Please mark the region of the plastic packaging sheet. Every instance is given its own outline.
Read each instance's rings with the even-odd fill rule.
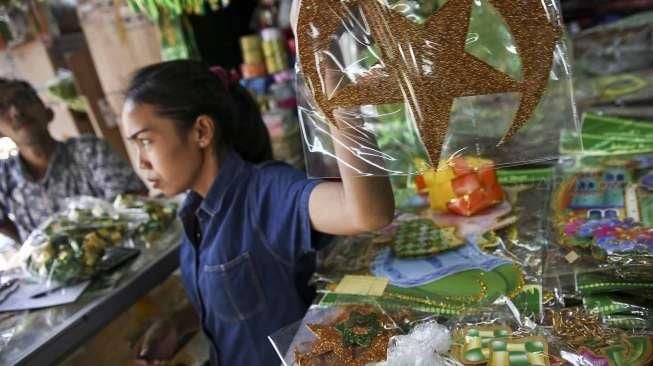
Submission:
[[[459,314],[467,309],[488,304],[503,295],[508,295],[523,314],[537,314],[541,312],[542,295],[541,286],[543,253],[546,247],[548,207],[550,194],[550,169],[543,168],[500,173],[500,179],[512,183],[503,185],[508,197],[504,207],[498,207],[480,215],[469,217],[436,214],[426,211],[420,214],[402,214],[388,227],[377,233],[337,239],[325,250],[321,252],[317,273],[314,277],[322,296],[318,302],[323,305],[346,302],[359,303],[372,299],[386,308],[409,308],[449,317]],[[338,290],[348,275],[361,276],[368,280],[387,279],[387,285],[382,292],[372,296],[365,292],[344,292]],[[360,288],[370,288],[367,284]]]
[[[633,15],[619,21],[597,26],[584,31],[575,36],[573,40],[575,64],[580,74],[608,75],[640,70],[653,67],[653,44],[650,37],[653,32],[653,10]]]
[[[622,73],[606,75],[577,77],[575,80],[575,94],[577,103],[580,110],[584,110],[592,106],[617,106],[621,108],[632,107],[642,107],[649,106],[653,100],[653,64],[648,69]]]
[[[331,1],[301,0],[297,29],[300,107],[299,112],[309,175],[317,177],[339,176],[337,162],[361,175],[405,175],[436,167],[455,156],[490,157],[498,167],[556,158],[560,128],[577,129],[577,121],[570,79],[571,72],[564,43],[557,1],[470,0],[426,1]],[[431,163],[424,165],[416,163],[416,158]]]
[[[569,365],[576,366],[622,365],[647,366],[653,358],[653,338],[647,333],[619,330],[605,325],[597,314],[578,307],[559,309],[549,309],[541,316],[523,315],[508,298],[500,297],[492,304],[475,308],[447,320],[438,319],[426,314],[406,310],[395,312],[386,310],[377,304],[355,305],[338,304],[330,307],[313,306],[307,313],[304,319],[277,332],[269,338],[282,360],[282,365],[368,365],[385,366],[516,365],[539,366]]]
[[[653,329],[651,314],[653,310],[653,277],[649,269],[653,260],[653,155],[638,155],[567,157],[559,166],[552,203],[550,247],[546,254],[544,275],[545,287],[555,293],[557,302],[562,304],[581,303],[588,309],[600,313],[604,321],[612,325],[628,329]]]
[[[575,155],[581,154],[588,156],[604,156],[634,154],[644,154],[653,152],[653,123],[634,119],[614,117],[592,113],[584,113],[583,118],[583,127],[581,136],[583,143],[583,151],[578,150],[574,143],[578,135],[572,131],[563,131],[561,137],[560,150],[566,154]]]
[[[53,288],[77,283],[91,278],[100,273],[111,269],[138,254],[140,250],[146,248],[149,242],[156,239],[157,233],[162,233],[175,216],[176,204],[128,196],[119,196],[114,205],[94,197],[77,197],[68,199],[65,209],[58,213],[42,224],[27,237],[14,261],[16,265],[20,264],[24,270],[23,275],[35,282],[44,283]]]
[[[309,309],[303,320],[282,329],[268,338],[280,356],[283,365],[364,365],[371,364],[387,366],[417,365],[421,366],[440,365],[456,365],[447,355],[451,345],[451,336],[448,329],[430,315],[410,310],[387,310],[375,303],[354,305],[341,304],[327,307],[314,306]]]

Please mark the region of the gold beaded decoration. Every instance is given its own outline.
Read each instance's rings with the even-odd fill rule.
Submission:
[[[553,62],[554,50],[561,33],[560,26],[551,22],[541,1],[531,0],[488,0],[502,15],[511,33],[522,63],[522,80],[515,80],[467,53],[465,49],[473,0],[449,0],[422,24],[417,24],[377,0],[301,0],[297,29],[299,62],[307,84],[320,110],[333,126],[338,126],[334,113],[337,108],[357,107],[363,105],[378,105],[407,102],[432,165],[438,162],[449,123],[451,110],[455,98],[460,97],[501,93],[521,93],[520,105],[510,127],[499,144],[513,136],[529,119],[535,110],[546,88]],[[327,69],[335,64],[328,54],[334,36],[342,28],[358,27],[371,37],[380,51],[380,68],[374,68],[353,82],[329,91]],[[365,18],[361,21],[354,16],[357,12]]]
[[[599,314],[595,314],[589,313],[581,308],[570,308],[557,311],[552,311],[551,316],[552,329],[554,334],[559,337],[573,349],[577,349],[582,346],[586,346],[590,345],[595,349],[604,348],[619,340],[621,332],[617,330],[606,327],[602,324]]]
[[[395,330],[389,329],[385,329],[375,336],[368,347],[351,347],[346,345],[342,333],[336,329],[336,325],[340,324],[346,321],[353,312],[365,313],[369,314],[375,312],[363,306],[350,306],[343,313],[333,321],[328,324],[308,324],[307,327],[313,332],[316,337],[316,341],[312,346],[311,350],[305,353],[295,352],[295,363],[299,366],[308,366],[328,363],[329,364],[347,366],[364,366],[371,363],[379,362],[385,360],[388,346],[390,338],[396,334]],[[377,314],[380,322],[382,321],[380,314]]]

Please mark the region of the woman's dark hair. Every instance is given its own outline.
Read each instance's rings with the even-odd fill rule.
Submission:
[[[227,147],[231,147],[246,161],[257,163],[273,159],[269,134],[260,114],[259,106],[247,90],[235,82],[226,82],[213,72],[203,62],[188,60],[177,60],[150,65],[139,70],[134,74],[126,92],[126,99],[139,104],[152,105],[160,116],[173,120],[181,133],[185,134],[190,130],[199,116],[204,115],[210,116],[215,122],[216,133],[214,140],[217,154]]]

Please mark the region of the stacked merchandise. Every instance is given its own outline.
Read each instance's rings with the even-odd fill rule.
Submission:
[[[260,35],[249,35],[241,38],[241,47],[244,62],[241,66],[242,84],[254,94],[261,107],[262,116],[270,134],[274,157],[297,167],[303,167],[303,158],[296,114],[297,105],[294,84],[294,72],[290,69],[289,58],[286,43],[282,32],[276,28],[267,28],[262,30]]]
[[[300,132],[298,126],[296,113],[297,105],[294,83],[295,77],[292,69],[293,61],[289,56],[294,53],[293,40],[290,31],[281,29],[272,25],[277,22],[272,21],[275,7],[269,4],[261,4],[266,6],[260,12],[260,23],[265,26],[259,33],[242,37],[240,41],[243,61],[241,68],[242,79],[240,83],[253,93],[260,105],[263,119],[270,133],[274,157],[300,168],[305,164],[301,148]]]

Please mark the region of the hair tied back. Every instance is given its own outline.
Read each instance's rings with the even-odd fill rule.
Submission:
[[[229,71],[225,70],[222,66],[213,66],[209,68],[212,73],[218,77],[225,88],[225,89],[229,90],[230,86],[234,83],[236,83],[241,79],[238,73],[234,68]]]

